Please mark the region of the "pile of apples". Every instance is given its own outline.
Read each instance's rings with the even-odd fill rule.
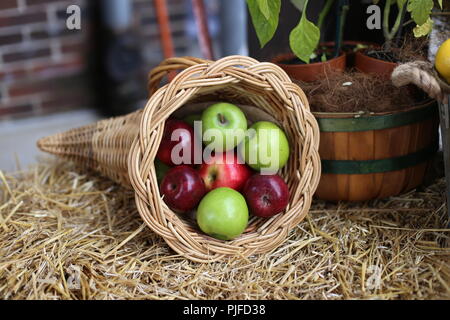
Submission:
[[[182,120],[169,118],[166,122],[161,143],[155,161],[155,168],[161,194],[167,206],[177,213],[187,215],[194,213],[199,228],[211,237],[222,240],[231,240],[243,233],[247,226],[250,214],[260,217],[267,218],[283,212],[287,207],[289,200],[289,190],[285,182],[276,172],[286,164],[289,156],[289,145],[285,134],[276,124],[266,121],[255,122],[249,129],[246,117],[240,108],[233,104],[222,102],[211,105],[205,109],[202,114],[192,115]],[[240,131],[244,134],[233,134]],[[273,172],[265,170],[269,167]],[[265,154],[264,160],[262,150]]]

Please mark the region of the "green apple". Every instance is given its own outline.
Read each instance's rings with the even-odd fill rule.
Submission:
[[[214,104],[205,109],[202,114],[202,126],[203,142],[208,148],[218,152],[223,152],[233,149],[243,140],[247,126],[247,121],[244,113],[235,105],[223,102]]]
[[[192,114],[184,118],[183,121],[184,121],[190,125],[190,126],[194,127],[194,122],[197,121],[201,121],[202,115],[201,113],[196,113],[198,114]]]
[[[161,184],[162,179],[163,179],[167,172],[171,167],[170,167],[159,160],[160,159],[155,158],[154,163],[156,175],[158,183],[159,184]]]
[[[263,173],[272,174],[276,173],[281,168],[285,165],[289,157],[289,144],[285,132],[272,122],[264,121],[260,121],[253,124],[248,130],[244,139],[238,148],[239,154],[250,167]]]
[[[233,189],[226,187],[221,187],[211,191],[204,196],[199,205],[197,211],[197,222],[201,230],[212,237],[222,240],[230,240],[240,235],[247,227],[249,216],[248,208],[244,197],[238,192]]]

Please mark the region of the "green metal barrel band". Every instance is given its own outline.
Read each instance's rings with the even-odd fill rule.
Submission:
[[[433,116],[438,116],[438,106],[436,102],[430,102],[430,104],[421,108],[414,109],[409,111],[385,115],[375,116],[362,115],[356,118],[320,118],[316,117],[321,131],[324,132],[353,132],[362,131],[379,130],[403,126],[423,121]]]
[[[392,158],[376,160],[365,160],[361,161],[347,160],[322,160],[322,174],[364,174],[379,173],[399,170],[414,166],[429,160],[437,151],[439,147],[437,142],[432,145],[425,148],[417,152],[403,156]]]

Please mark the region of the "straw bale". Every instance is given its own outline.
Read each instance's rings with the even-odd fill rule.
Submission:
[[[268,254],[246,258],[236,257],[225,261],[208,264],[195,263],[175,254],[162,239],[146,228],[135,207],[133,193],[94,173],[80,170],[70,163],[45,157],[32,168],[14,173],[0,173],[0,299],[450,299],[450,229],[444,229],[448,223],[444,197],[445,183],[442,177],[427,187],[393,198],[357,204],[333,204],[315,201],[308,217],[293,230],[283,244]]]

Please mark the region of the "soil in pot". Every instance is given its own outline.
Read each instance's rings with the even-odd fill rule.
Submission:
[[[311,82],[295,81],[304,91],[308,98],[312,111],[317,112],[349,113],[354,112],[371,114],[369,113],[375,113],[399,111],[409,108],[414,105],[418,105],[428,100],[428,96],[421,90],[414,86],[415,89],[412,93],[409,87],[404,87],[396,88],[390,81],[386,81],[383,76],[375,74],[366,74],[358,72],[347,71],[342,73],[332,73],[326,78]]]
[[[407,88],[396,88],[380,76],[358,73],[343,73],[312,83],[298,83],[307,95],[312,109],[318,121],[321,133],[319,151],[322,161],[322,175],[316,194],[318,198],[333,201],[363,201],[397,195],[419,186],[423,182],[427,171],[437,150],[439,120],[436,103],[430,100],[423,94],[419,96],[412,96]]]

